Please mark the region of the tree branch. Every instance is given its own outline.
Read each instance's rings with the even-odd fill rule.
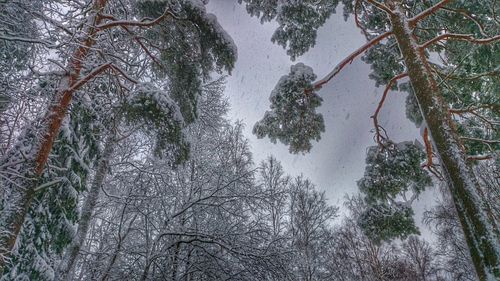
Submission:
[[[72,93],[77,90],[86,83],[107,69],[113,64],[109,63],[105,63],[92,70],[92,71],[82,78],[77,81],[69,88],[64,92],[67,92]]]
[[[466,108],[460,109],[449,109],[449,112],[452,113],[456,114],[471,113],[477,110],[484,109],[490,109],[494,112],[500,112],[500,104],[490,103],[492,104],[485,104],[477,106],[471,106]]]
[[[377,1],[373,0],[367,0],[365,1],[371,4],[380,10],[385,12],[390,15],[393,15],[394,13],[390,8],[383,4]]]
[[[494,158],[494,156],[492,155],[469,155],[466,160],[469,161],[474,161],[489,160]]]
[[[474,38],[472,34],[463,34],[449,33],[445,33],[447,34],[442,34],[428,41],[421,45],[420,44],[420,48],[424,49],[433,44],[439,41],[444,40],[450,39],[457,40],[465,41],[478,44],[487,44],[500,40],[500,35],[498,35],[488,38],[482,38],[480,39]]]
[[[147,27],[152,26],[157,24],[169,16],[173,18],[177,18],[176,16],[167,9],[161,16],[153,20],[147,21],[145,20],[137,21],[117,20],[102,24],[97,26],[96,29],[100,31],[101,30],[112,28],[118,26],[130,26]]]
[[[418,22],[434,13],[441,8],[447,4],[453,1],[454,0],[443,0],[433,6],[423,11],[419,14],[412,18],[408,21],[410,27],[415,27],[415,26]]]
[[[354,6],[354,17],[356,26],[360,29],[367,40],[369,40],[369,34],[366,29],[362,26],[358,16],[358,12],[359,6],[361,6],[362,5],[360,1],[362,0],[356,0]]]
[[[402,73],[392,78],[387,84],[381,99],[377,107],[375,112],[371,117],[373,120],[374,125],[375,129],[375,138],[377,143],[381,145],[382,141],[382,140],[386,138],[382,136],[380,132],[380,126],[378,123],[378,115],[381,109],[390,90],[396,81],[403,78],[408,76],[408,74],[406,73]]]
[[[48,41],[44,40],[29,38],[12,36],[4,35],[0,35],[0,40],[11,41],[16,42],[20,42],[36,44],[40,44],[45,46],[48,48],[56,48],[57,46]]]
[[[133,78],[123,70],[119,67],[115,65],[112,64],[110,67],[115,71],[122,75],[124,78],[131,82],[135,84],[138,84],[138,81]]]
[[[322,79],[314,83],[311,90],[315,90],[320,89],[323,85],[327,83],[341,71],[345,66],[349,64],[359,55],[392,34],[392,32],[388,31],[376,37],[362,46],[347,57],[342,61],[328,74]]]
[[[493,144],[500,144],[500,140],[489,140],[477,138],[469,137],[460,137],[460,139],[467,141],[471,141],[480,142],[484,143],[488,145]]]

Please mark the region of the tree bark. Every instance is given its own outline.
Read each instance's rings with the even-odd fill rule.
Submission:
[[[99,162],[95,176],[82,208],[82,211],[76,235],[66,251],[61,263],[56,271],[55,280],[61,280],[63,281],[68,280],[70,274],[73,270],[76,261],[89,229],[93,212],[98,200],[101,187],[102,188],[108,172],[110,160],[113,154],[116,143],[114,135],[111,135],[106,141],[102,157]]]
[[[53,145],[72,100],[73,94],[81,85],[80,76],[83,64],[95,42],[95,36],[98,31],[96,27],[102,19],[99,13],[107,5],[107,0],[94,0],[92,12],[82,33],[86,35],[73,54],[67,67],[68,73],[60,81],[52,103],[47,113],[43,119],[36,122],[23,133],[16,144],[5,156],[0,162],[2,168],[9,172],[8,180],[4,180],[5,185],[1,187],[1,197],[0,242],[0,276],[2,275],[6,263],[15,244],[22,225],[35,193],[37,180],[42,174]]]
[[[499,253],[496,251],[499,247],[499,238],[495,234],[489,222],[481,205],[481,201],[476,192],[479,186],[471,166],[467,164],[465,152],[449,115],[447,105],[443,98],[430,70],[430,66],[423,50],[419,46],[416,38],[412,33],[407,17],[397,3],[393,3],[394,15],[389,15],[393,31],[404,59],[414,92],[439,157],[443,170],[465,237],[477,275],[481,281],[500,279]]]

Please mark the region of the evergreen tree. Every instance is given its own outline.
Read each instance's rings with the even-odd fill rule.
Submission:
[[[60,53],[70,56],[61,58],[67,62],[66,72],[59,77],[51,97],[50,107],[44,117],[34,121],[20,136],[17,144],[2,158],[1,167],[17,172],[2,177],[2,218],[0,222],[1,261],[0,266],[3,271],[5,260],[14,246],[26,215],[37,195],[37,186],[42,186],[46,162],[51,158],[52,147],[74,98],[76,92],[93,79],[109,71],[116,85],[116,89],[107,93],[117,95],[132,94],[133,98],[126,99],[124,117],[129,124],[142,120],[156,138],[156,151],[177,154],[179,162],[187,157],[187,144],[182,135],[182,127],[194,120],[197,115],[197,99],[201,92],[201,84],[209,79],[211,72],[231,70],[236,58],[236,49],[233,42],[220,26],[214,16],[205,12],[203,1],[149,1],[127,2],[126,8],[119,3],[97,0],[89,8],[70,3],[83,13],[83,18],[72,18],[71,8],[66,14],[68,22],[81,22],[84,29],[74,31],[83,34],[76,37],[79,41],[76,48],[72,47]],[[55,24],[56,20],[50,18],[49,11],[41,9],[42,21]],[[71,32],[68,28],[60,28],[59,34]],[[177,50],[170,48],[178,44],[185,46]],[[115,53],[106,53],[107,48],[115,49]],[[90,99],[94,99],[94,92],[89,92]],[[142,72],[149,75],[137,78]],[[145,16],[144,20],[136,21],[140,16]],[[184,74],[189,68],[189,77]],[[116,42],[125,43],[117,47]]]
[[[311,87],[298,88],[290,91],[289,96],[308,96],[335,77],[348,63],[366,51],[365,60],[372,64],[373,72],[371,76],[379,84],[387,84],[384,96],[373,116],[377,142],[382,148],[389,137],[383,135],[384,130],[378,125],[377,116],[387,94],[401,78],[410,77],[410,86],[404,86],[410,92],[407,111],[410,118],[425,127],[424,140],[427,144],[426,148],[429,170],[436,172],[432,160],[434,150],[439,159],[444,177],[448,183],[478,276],[482,281],[500,277],[498,245],[499,237],[494,219],[488,215],[490,207],[482,202],[476,191],[480,189],[469,160],[495,157],[498,152],[498,131],[495,127],[498,119],[498,77],[497,73],[499,28],[494,1],[405,1],[395,0],[380,2],[373,0],[359,1],[343,0],[345,16],[353,15],[358,26],[369,41],[344,60],[324,78],[313,83]],[[286,48],[293,59],[307,51],[314,43],[316,31],[333,12],[339,1],[249,1],[244,1],[250,13],[259,17],[264,21],[276,20],[279,26],[272,38]],[[303,131],[302,124],[297,122],[294,128],[284,127],[275,127],[270,139],[276,136],[285,144],[289,144],[290,131]],[[284,106],[272,101],[271,110],[256,127],[263,133],[267,130],[261,127],[268,115],[279,116],[276,112]],[[438,65],[429,62],[429,52],[442,53],[444,62]],[[321,129],[316,128],[314,133],[304,136],[317,141]],[[432,135],[433,144],[426,138]],[[288,99],[290,104],[295,103],[295,99]],[[305,36],[296,36],[300,30]],[[311,111],[317,104],[309,106]],[[256,134],[261,138],[267,134]],[[287,121],[283,119],[275,123]]]

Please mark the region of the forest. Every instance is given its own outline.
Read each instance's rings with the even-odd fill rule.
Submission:
[[[0,0],[0,281],[141,280],[198,281],[222,280],[251,281],[500,281],[500,3],[495,0],[9,0]],[[379,91],[370,118],[361,121],[370,125],[371,146],[355,146],[360,134],[355,127],[349,133],[353,148],[363,152],[362,175],[345,172],[345,176],[356,189],[356,193],[317,184],[301,168],[288,170],[279,146],[300,159],[319,149],[318,142],[330,142],[327,95],[337,95],[331,88],[356,60],[369,67],[369,79]],[[254,86],[268,81],[258,81],[251,62],[239,63],[254,37],[240,44],[241,34],[229,33],[239,29],[239,19],[230,27],[226,22],[240,8],[256,32],[273,29],[268,39],[286,56],[286,64],[261,103],[255,90],[243,97],[243,78],[238,76],[240,92],[229,86],[236,72],[247,72]],[[312,68],[305,57],[314,50],[331,19],[340,16],[351,29],[344,31],[363,40],[340,60],[335,59],[327,75],[319,75],[318,65],[331,65],[327,55]],[[401,140],[385,119],[396,106],[405,114],[418,138]],[[234,118],[234,100],[249,98],[260,115],[257,122]],[[257,140],[271,143],[278,149],[260,153]],[[405,97],[402,104],[389,103],[394,94]],[[334,47],[347,43],[332,37],[327,43]],[[332,201],[331,193],[343,194],[343,201]],[[351,106],[344,121],[359,108]],[[426,199],[432,207],[420,207]],[[357,104],[370,102],[358,97]]]

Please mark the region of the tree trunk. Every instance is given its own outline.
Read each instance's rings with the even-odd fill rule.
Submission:
[[[108,0],[96,0],[93,4],[92,14],[89,18],[83,31],[85,37],[73,54],[67,67],[68,73],[60,81],[52,103],[47,113],[43,119],[33,123],[32,127],[27,128],[16,144],[4,157],[0,162],[1,169],[8,172],[8,179],[4,180],[1,192],[0,247],[0,276],[2,275],[7,260],[14,246],[32,200],[35,194],[37,180],[42,174],[53,145],[69,107],[74,93],[81,85],[80,74],[85,60],[91,48],[95,43],[96,27],[102,19],[98,14],[105,6]]]
[[[480,199],[476,193],[478,189],[478,183],[471,167],[466,163],[466,155],[455,130],[448,112],[448,108],[432,75],[429,64],[423,50],[418,47],[418,43],[409,26],[408,19],[400,7],[390,7],[395,10],[395,15],[389,15],[394,33],[406,65],[408,74],[417,100],[428,129],[431,133],[435,148],[439,156],[443,171],[457,211],[476,272],[480,280],[498,280],[500,276],[498,245],[499,238],[494,234],[492,228],[484,214]]]
[[[67,280],[75,265],[78,255],[83,244],[90,226],[90,222],[92,217],[93,212],[98,200],[100,191],[106,178],[108,172],[110,160],[113,154],[116,143],[115,137],[112,134],[106,141],[102,157],[99,162],[95,176],[82,208],[82,211],[76,235],[66,251],[61,263],[56,271],[55,280]]]

